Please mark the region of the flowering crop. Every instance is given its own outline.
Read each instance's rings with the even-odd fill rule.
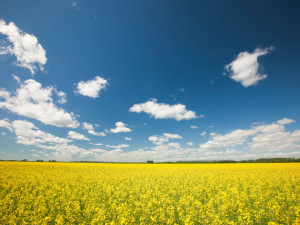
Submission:
[[[0,162],[0,224],[143,224],[300,224],[300,163],[286,164],[104,164],[70,163],[6,162]]]

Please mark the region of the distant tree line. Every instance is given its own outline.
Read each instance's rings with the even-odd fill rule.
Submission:
[[[230,160],[207,160],[203,161],[199,160],[191,161],[178,161],[175,163],[287,163],[296,162],[300,162],[300,158],[261,158],[257,159],[241,160],[240,161]]]

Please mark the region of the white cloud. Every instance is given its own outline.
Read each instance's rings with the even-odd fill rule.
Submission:
[[[195,125],[191,125],[190,127],[191,129],[195,129],[199,128],[199,127]]]
[[[272,151],[289,150],[293,150],[300,149],[300,145],[296,143],[300,141],[300,131],[294,133],[282,131],[277,131],[279,132],[265,133],[261,133],[256,135],[249,144],[250,149],[253,151]]]
[[[131,147],[127,144],[121,144],[119,145],[106,145],[106,147],[111,148],[119,149],[122,148],[126,148]]]
[[[270,124],[261,124],[253,126],[248,129],[237,129],[223,135],[219,134],[214,134],[210,136],[212,142],[207,142],[198,148],[191,147],[192,142],[188,142],[188,147],[184,148],[177,142],[173,142],[169,143],[169,140],[178,140],[183,138],[177,134],[165,133],[159,136],[155,135],[148,138],[157,145],[150,148],[141,148],[137,150],[123,151],[122,148],[129,148],[129,145],[124,144],[116,145],[107,145],[106,147],[112,149],[106,150],[99,148],[84,149],[69,143],[73,140],[66,138],[61,138],[46,132],[41,131],[33,124],[29,122],[20,120],[16,120],[11,123],[9,120],[4,120],[3,127],[11,127],[16,135],[17,143],[38,148],[35,153],[38,154],[40,159],[73,160],[87,160],[131,162],[138,162],[150,160],[160,161],[197,160],[224,160],[229,159],[233,160],[250,159],[269,157],[300,157],[300,130],[289,132],[285,130],[285,126],[293,121],[285,118]],[[101,142],[94,145],[101,146]]]
[[[16,135],[16,139],[17,139],[16,143],[28,146],[33,146],[42,149],[42,151],[39,150],[40,156],[44,159],[56,159],[60,161],[63,160],[67,161],[74,160],[77,155],[84,157],[89,156],[93,157],[98,156],[95,154],[107,152],[105,150],[97,149],[92,149],[88,150],[69,144],[72,140],[65,138],[61,138],[46,132],[39,130],[34,124],[27,121],[21,120],[16,120],[10,123],[12,128]]]
[[[125,140],[130,141],[133,139],[129,137],[125,137]]]
[[[73,160],[75,155],[82,154],[88,152],[88,150],[78,147],[74,145],[67,144],[73,140],[65,138],[61,138],[46,132],[40,130],[33,124],[27,121],[21,120],[16,120],[11,123],[15,132],[17,139],[16,143],[21,144],[28,146],[33,146],[44,150],[43,152],[39,152],[41,156],[45,159],[69,160]],[[51,152],[46,152],[47,149]]]
[[[171,139],[182,139],[182,136],[181,136],[177,134],[164,133],[163,136],[164,136]]]
[[[177,134],[164,133],[164,134],[160,136],[158,135],[156,135],[148,137],[148,140],[152,142],[157,145],[162,145],[164,143],[169,141],[169,139],[182,139],[182,136],[181,136]]]
[[[170,105],[163,103],[157,103],[157,99],[152,99],[144,103],[138,104],[133,105],[129,110],[131,112],[135,112],[139,113],[144,112],[151,115],[152,116],[156,119],[163,119],[172,118],[178,120],[176,121],[184,120],[188,120],[192,119],[197,118],[196,113],[192,111],[186,109],[186,106],[181,104],[171,105]]]
[[[201,136],[205,136],[207,132],[205,131],[204,131],[200,133]]]
[[[19,77],[15,75],[12,75],[13,79],[17,81],[18,84],[21,84],[21,81]]]
[[[240,82],[244,87],[248,87],[256,84],[261,80],[267,78],[267,74],[260,74],[259,69],[258,57],[269,53],[274,49],[273,47],[269,47],[264,49],[256,48],[254,52],[252,53],[246,52],[248,51],[239,53],[236,59],[229,64],[225,66],[225,70],[229,72],[229,77],[237,82]]]
[[[0,127],[6,128],[7,129],[11,132],[13,132],[13,128],[11,124],[10,125],[10,121],[6,118],[2,120],[0,120]]]
[[[172,148],[179,149],[181,147],[180,143],[176,142],[172,143],[169,143],[166,145]]]
[[[0,46],[0,54],[4,55],[8,54],[13,55],[17,58],[16,65],[22,67],[26,68],[30,70],[31,74],[34,74],[37,68],[36,64],[43,72],[43,65],[47,63],[46,52],[42,46],[42,45],[38,43],[38,39],[34,35],[26,33],[21,30],[12,22],[8,24],[2,19],[0,19],[0,33],[7,36],[7,40],[12,44],[5,44],[4,46]]]
[[[59,98],[56,102],[60,104],[65,104],[67,101],[67,97],[66,93],[65,93],[62,91],[57,91],[55,88],[55,92],[58,97]]]
[[[252,128],[243,130],[241,129],[234,130],[224,135],[218,134],[211,134],[212,139],[205,143],[199,146],[201,150],[224,149],[230,147],[243,146],[253,152],[262,152],[285,151],[294,151],[300,149],[300,129],[293,132],[289,132],[285,131],[284,125],[290,124],[295,121],[285,118],[271,124],[264,125],[252,126]]]
[[[53,135],[49,133],[44,132],[38,129],[34,124],[27,121],[20,120],[16,120],[12,122],[12,126],[14,130],[17,137],[17,143],[27,145],[31,145],[39,147],[43,146],[40,144],[65,144],[71,141],[71,140],[65,138],[61,138]]]
[[[5,99],[10,97],[10,93],[5,90],[4,88],[0,88],[0,98],[4,98]]]
[[[232,149],[227,149],[225,152],[225,154],[236,154],[241,153],[239,151]]]
[[[155,135],[153,136],[148,137],[148,140],[158,145],[165,143],[163,142],[167,142],[170,140],[167,138],[168,137]]]
[[[227,134],[223,135],[218,134],[212,135],[213,139],[205,143],[200,146],[201,149],[221,149],[226,148],[232,146],[242,145],[246,142],[248,137],[255,134],[255,131],[251,129],[249,130],[245,130],[237,129],[239,130],[235,130]]]
[[[101,143],[88,143],[90,144],[98,146],[103,146],[103,144]]]
[[[94,130],[94,126],[93,125],[86,122],[83,122],[82,125],[83,129],[88,130]]]
[[[68,137],[72,139],[83,140],[90,140],[90,139],[86,137],[82,134],[78,133],[74,131],[69,131],[68,133]]]
[[[107,135],[103,132],[96,132],[93,130],[88,130],[88,133],[95,136],[102,136],[103,137]]]
[[[110,129],[110,132],[114,133],[127,132],[131,132],[132,130],[130,128],[126,127],[126,125],[122,122],[117,122],[116,124],[115,122],[116,128],[114,128]]]
[[[148,160],[152,160],[156,162],[186,160],[231,160],[248,159],[252,159],[260,157],[264,158],[269,157],[300,157],[300,152],[283,153],[269,154],[247,154],[243,153],[239,154],[233,154],[229,152],[227,153],[222,151],[220,152],[208,152],[202,153],[192,148],[187,148],[185,149],[175,144],[170,146],[166,145],[156,146],[151,150],[140,149],[132,151],[125,152],[120,149],[116,149],[111,151],[107,151],[100,149],[91,149],[83,153],[87,155],[91,155],[93,160],[97,160],[123,162],[144,162]]]
[[[21,84],[19,89],[15,91],[14,95],[12,95],[3,88],[0,92],[0,98],[4,98],[6,101],[0,101],[0,108],[5,108],[16,114],[24,116],[38,120],[45,124],[60,127],[67,127],[74,128],[80,126],[73,114],[68,113],[64,110],[62,108],[58,108],[54,103],[52,97],[52,93],[54,88],[50,86],[43,88],[41,84],[36,81],[32,79],[28,79]]]
[[[80,81],[77,86],[77,89],[73,92],[77,93],[82,94],[80,95],[87,96],[92,98],[96,98],[99,97],[99,91],[105,89],[108,83],[106,79],[99,77],[101,76],[96,76],[93,80],[89,80],[85,82],[84,81]]]
[[[90,124],[86,122],[83,122],[82,125],[83,129],[88,130],[88,133],[95,136],[105,136],[107,135],[103,132],[98,132],[94,131],[94,127],[93,124]],[[99,126],[97,123],[97,127]]]
[[[286,132],[284,125],[291,123],[295,121],[285,118],[280,120],[275,123],[268,125],[263,125],[253,128],[258,132],[256,136],[252,138],[252,142],[249,143],[249,146],[252,151],[277,151],[296,150],[300,150],[300,129],[293,132]]]
[[[278,124],[283,125],[289,124],[295,122],[294,120],[286,118],[284,118],[282,119],[277,121]]]
[[[189,142],[187,143],[189,146],[193,146],[193,142]]]

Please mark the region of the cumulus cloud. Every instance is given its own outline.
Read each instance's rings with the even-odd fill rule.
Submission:
[[[110,132],[114,133],[127,132],[131,132],[132,130],[130,128],[126,127],[126,125],[122,122],[119,122],[115,123],[116,128],[114,128],[110,129]]]
[[[65,138],[61,138],[56,136],[49,133],[44,132],[40,130],[32,123],[27,121],[20,120],[16,120],[12,122],[12,126],[14,130],[17,137],[17,143],[25,145],[32,145],[38,147],[44,147],[40,144],[46,145],[44,144],[51,144],[49,145],[56,144],[65,144],[71,141],[71,140]]]
[[[134,112],[139,113],[144,112],[151,115],[152,116],[156,119],[165,119],[172,118],[178,120],[176,121],[184,120],[188,120],[192,119],[197,118],[196,113],[193,111],[187,110],[185,105],[182,104],[170,105],[163,103],[157,103],[157,99],[154,98],[144,103],[136,104],[133,105],[129,110],[130,112]],[[203,118],[203,115],[199,116]]]
[[[19,88],[12,94],[4,89],[0,90],[0,98],[4,98],[4,101],[0,101],[0,108],[6,109],[10,111],[19,115],[24,116],[38,120],[45,124],[60,127],[67,127],[74,128],[80,126],[73,114],[67,112],[61,108],[58,108],[54,103],[52,97],[52,93],[54,88],[50,86],[44,88],[41,84],[36,81],[32,79],[29,79],[21,83]]]
[[[72,140],[65,138],[61,138],[46,132],[42,131],[32,123],[27,121],[21,120],[17,120],[10,122],[7,120],[3,120],[5,127],[12,127],[12,129],[16,135],[16,143],[28,146],[33,146],[41,150],[35,150],[35,154],[44,159],[53,159],[69,161],[77,158],[80,159],[107,160],[111,159],[112,160],[116,159],[115,157],[122,156],[122,150],[119,148],[126,148],[130,146],[122,144],[123,145],[109,146],[114,149],[109,151],[97,148],[85,149],[72,144],[69,144]],[[68,133],[72,136],[74,134]],[[102,145],[98,143],[97,145]],[[129,161],[129,158],[126,159]]]
[[[4,98],[5,99],[10,97],[10,93],[7,91],[5,90],[7,89],[1,88],[0,89],[0,98]]]
[[[22,120],[16,120],[11,122],[7,119],[0,120],[0,127],[8,128],[16,134],[16,139],[17,143],[35,147],[36,153],[43,159],[72,160],[81,160],[118,161],[122,162],[127,161],[138,162],[150,160],[159,161],[198,160],[224,160],[229,159],[233,160],[250,159],[268,157],[300,157],[300,130],[296,130],[292,132],[286,131],[285,126],[295,121],[287,118],[283,118],[275,122],[268,124],[257,123],[248,129],[237,129],[225,134],[211,134],[209,142],[204,143],[198,148],[192,147],[193,143],[188,141],[186,149],[177,142],[168,142],[183,139],[179,134],[164,133],[161,135],[155,135],[147,138],[156,145],[149,148],[141,148],[137,150],[131,149],[129,151],[121,150],[130,146],[125,144],[115,145],[109,145],[105,146],[110,150],[105,150],[100,147],[85,149],[69,143],[73,140],[69,138],[62,138],[41,130],[32,123]],[[103,144],[99,143],[94,145],[100,146]]]
[[[290,119],[284,118],[271,124],[268,124],[253,126],[249,129],[240,129],[234,130],[224,135],[218,134],[211,134],[212,139],[205,143],[200,145],[200,149],[205,150],[221,149],[225,149],[230,147],[243,146],[251,151],[262,152],[285,151],[292,151],[300,149],[300,129],[293,132],[289,132],[285,131],[285,125],[295,122]]]
[[[187,143],[189,146],[193,146],[193,142],[189,142]]]
[[[278,124],[282,125],[291,124],[289,123],[294,123],[295,121],[291,119],[285,118],[282,119],[277,121]]]
[[[103,132],[96,132],[93,130],[88,130],[88,133],[95,136],[100,136],[104,137],[107,135]]]
[[[164,136],[171,139],[182,139],[182,136],[181,136],[177,134],[164,133],[163,136]]]
[[[162,144],[169,141],[170,140],[166,137],[162,135],[162,136],[155,135],[153,136],[148,137],[148,140],[158,145]]]
[[[182,136],[181,136],[177,134],[163,133],[163,135],[156,135],[148,137],[148,140],[152,142],[157,145],[162,145],[164,143],[169,141],[169,139],[182,139]]]
[[[205,136],[207,132],[205,131],[204,131],[200,133],[201,136]]]
[[[262,158],[277,157],[300,157],[300,152],[298,151],[282,153],[281,152],[273,154],[258,154],[254,153],[250,154],[237,151],[233,154],[233,151],[205,152],[200,152],[196,149],[192,148],[183,148],[178,144],[168,143],[171,145],[164,145],[156,146],[150,150],[141,149],[130,151],[124,151],[120,149],[115,149],[111,151],[108,151],[100,149],[91,149],[87,151],[80,155],[86,154],[91,156],[94,161],[96,159],[105,161],[126,162],[144,162],[148,160],[152,160],[158,162],[175,161],[209,160],[233,160],[248,159],[252,159],[260,157]]]
[[[88,133],[95,136],[102,136],[103,137],[107,135],[103,132],[96,132],[93,130],[88,130]]]
[[[0,127],[6,128],[7,129],[11,132],[13,132],[13,128],[11,124],[10,125],[10,121],[6,118],[2,120],[0,120]]]
[[[129,137],[125,137],[125,140],[130,141],[133,139]]]
[[[26,33],[18,28],[12,21],[8,24],[2,19],[0,19],[0,31],[3,35],[7,36],[8,43],[6,43],[0,47],[0,54],[4,55],[8,54],[16,56],[16,65],[22,67],[26,68],[30,70],[31,74],[34,74],[38,66],[42,72],[43,70],[43,65],[47,63],[46,52],[42,46],[42,45],[38,43],[38,39],[34,35]]]
[[[236,82],[240,82],[244,87],[248,87],[257,84],[259,81],[267,78],[267,74],[260,74],[259,68],[258,57],[265,55],[271,52],[274,48],[273,47],[270,47],[262,49],[260,48],[256,48],[253,53],[250,53],[246,51],[244,52],[239,53],[239,54],[236,59],[229,64],[225,66],[225,70],[229,73],[230,78],[236,81]]]
[[[191,125],[190,127],[191,129],[195,129],[199,128],[199,127],[195,125]]]
[[[78,133],[74,131],[69,131],[68,133],[68,137],[72,139],[81,140],[90,140],[90,139],[86,137],[82,134]]]
[[[96,136],[103,136],[103,137],[107,135],[103,132],[97,132],[93,129],[95,129],[93,125],[86,122],[83,122],[82,125],[83,129],[87,130],[89,134]]]
[[[172,148],[179,149],[181,147],[180,143],[176,142],[172,142],[174,143],[169,143],[166,145]]]
[[[43,150],[39,152],[41,157],[49,159],[66,160],[73,160],[75,155],[81,154],[85,154],[90,151],[85,149],[77,147],[78,146],[68,144],[73,140],[66,138],[62,138],[49,133],[45,132],[41,130],[32,123],[24,120],[16,120],[10,123],[16,135],[16,143],[28,146],[33,146]],[[47,149],[51,152],[46,152]]]
[[[229,146],[221,150],[212,148],[191,148],[193,147],[184,148],[177,142],[168,143],[171,136],[175,139],[181,139],[175,134],[169,135],[153,136],[156,141],[160,140],[156,137],[164,137],[163,142],[151,148],[141,148],[137,150],[125,151],[121,149],[130,147],[124,144],[116,145],[107,145],[106,147],[111,149],[107,150],[96,148],[85,149],[69,143],[71,139],[61,138],[40,130],[33,124],[26,121],[17,120],[10,123],[17,136],[17,143],[29,146],[33,146],[41,149],[34,152],[44,159],[71,160],[97,160],[101,161],[138,162],[150,160],[158,161],[199,160],[234,160],[249,159],[269,157],[300,157],[300,149],[298,144],[300,141],[300,130],[289,132],[285,131],[284,125],[281,126],[282,120],[269,124],[260,125],[252,127],[244,132],[236,132],[230,137],[233,139],[241,139],[248,135],[253,128],[256,133],[250,135],[245,143],[249,147],[251,143],[270,143],[270,140],[280,141],[280,147],[271,152],[270,148],[275,146],[258,146],[258,149],[244,150],[237,150],[231,146]],[[258,140],[252,140],[261,134],[268,135]],[[289,133],[286,137],[281,139],[281,133]],[[294,145],[285,145],[289,143],[294,143]],[[258,150],[262,147],[267,150]],[[229,139],[230,136],[222,135]],[[211,137],[217,137],[217,134]],[[268,137],[272,139],[263,139]],[[232,143],[238,143],[238,141]]]
[[[83,129],[88,130],[94,130],[94,126],[93,125],[86,122],[83,122],[82,125]]]
[[[257,134],[253,137],[251,142],[248,144],[250,149],[253,151],[260,152],[264,151],[271,152],[280,151],[295,150],[299,150],[300,148],[300,130],[297,130],[293,132],[289,132],[285,131],[285,127],[283,126],[286,124],[279,124],[283,121],[281,120],[280,120],[273,124],[268,125],[264,125],[258,126],[254,128],[257,132]]]
[[[55,89],[54,89],[57,96],[58,96],[58,100],[56,102],[60,104],[65,104],[67,101],[67,97],[66,93],[65,93],[62,91],[58,91]]]
[[[119,149],[122,148],[126,148],[131,147],[127,144],[121,144],[119,145],[106,145],[106,147],[111,148]]]
[[[96,76],[93,80],[89,80],[85,82],[84,81],[80,81],[77,85],[77,89],[74,92],[79,94],[93,98],[98,98],[100,90],[101,90],[105,89],[108,83],[106,79],[99,77],[101,76]]]
[[[212,134],[213,140],[211,140],[201,145],[200,148],[205,149],[221,149],[232,146],[233,147],[238,145],[242,145],[246,142],[248,137],[255,134],[255,130],[249,129],[251,130],[245,130],[237,129],[239,130],[235,130],[229,133],[224,135],[216,134]]]

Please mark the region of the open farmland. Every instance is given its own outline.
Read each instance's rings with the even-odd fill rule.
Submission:
[[[58,163],[16,162],[0,162],[0,224],[299,224],[300,215],[300,163],[282,164],[163,164],[114,164]]]

